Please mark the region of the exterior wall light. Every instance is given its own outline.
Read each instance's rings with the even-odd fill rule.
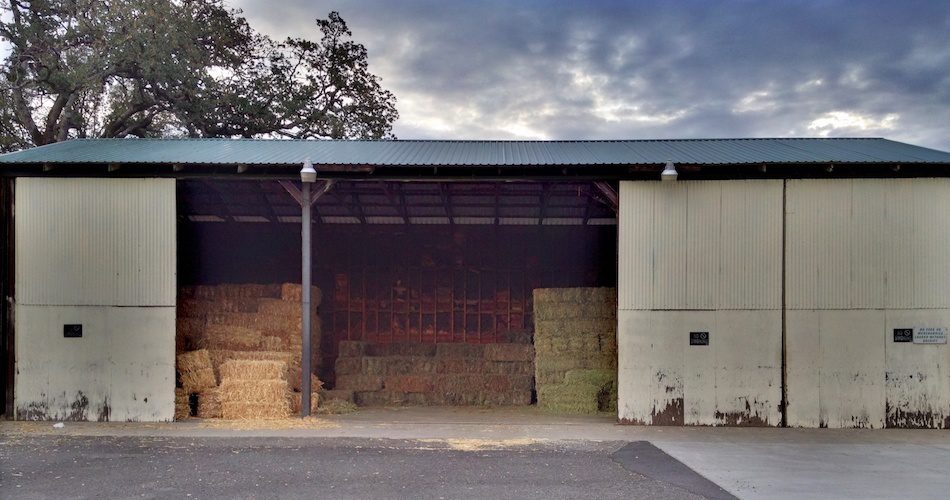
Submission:
[[[309,158],[307,158],[300,172],[301,181],[305,183],[312,183],[316,182],[317,173],[312,164]]]
[[[678,177],[678,173],[672,161],[668,160],[665,165],[664,169],[661,174],[661,181],[676,181]]]

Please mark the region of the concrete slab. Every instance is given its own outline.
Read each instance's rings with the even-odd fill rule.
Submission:
[[[394,408],[362,409],[357,414],[323,417],[304,427],[230,429],[195,420],[174,424],[98,423],[66,423],[65,429],[53,429],[51,423],[0,422],[0,435],[39,433],[79,436],[234,437],[347,438],[425,440],[525,440],[579,446],[585,443],[647,441],[740,498],[883,498],[890,497],[945,498],[950,488],[950,476],[944,472],[950,459],[950,432],[937,430],[863,430],[620,426],[609,416],[570,417],[549,415],[532,408]]]

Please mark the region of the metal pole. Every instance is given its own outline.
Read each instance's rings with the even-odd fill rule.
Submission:
[[[301,416],[306,417],[310,415],[311,403],[311,299],[311,210],[310,195],[311,187],[309,182],[302,182],[302,320],[302,350],[301,357],[302,375]]]

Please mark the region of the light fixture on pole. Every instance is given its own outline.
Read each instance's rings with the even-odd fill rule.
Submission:
[[[302,278],[301,282],[302,292],[301,296],[302,334],[301,367],[301,417],[309,417],[311,408],[311,280],[312,276],[311,265],[311,184],[316,182],[317,173],[308,157],[304,163],[300,173],[302,184],[301,194],[302,226]]]
[[[317,173],[312,164],[309,158],[307,158],[304,163],[300,173],[302,183],[312,183],[316,182]]]
[[[665,165],[664,169],[661,173],[661,181],[675,181],[678,177],[678,173],[672,161],[668,160]]]

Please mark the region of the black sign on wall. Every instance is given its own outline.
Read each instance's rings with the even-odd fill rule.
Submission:
[[[704,346],[709,345],[709,332],[690,332],[690,345]]]
[[[893,331],[893,342],[906,342],[908,343],[913,342],[913,328],[894,328]]]
[[[65,324],[63,328],[63,334],[64,338],[78,338],[82,337],[82,324]]]

